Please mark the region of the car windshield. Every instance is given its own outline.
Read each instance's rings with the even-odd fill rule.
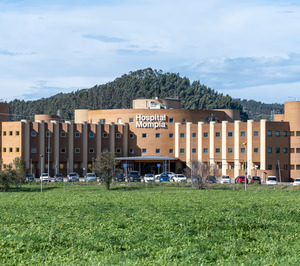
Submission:
[[[88,176],[86,177],[95,177],[95,174],[91,173],[86,175]]]
[[[43,177],[47,176],[46,177],[49,175],[47,173],[43,173],[42,176]]]
[[[137,172],[130,172],[130,175],[133,176],[138,176],[140,174]]]
[[[69,175],[70,177],[77,176],[77,173],[70,173]]]
[[[152,174],[146,174],[145,177],[154,177],[154,175]]]
[[[34,177],[34,175],[32,174],[27,174],[26,177]]]
[[[229,179],[231,177],[227,176],[224,176],[221,178],[225,179]]]
[[[300,179],[296,179],[295,182],[300,182]]]
[[[177,177],[181,178],[185,178],[185,176],[183,175],[177,175]]]
[[[268,177],[268,181],[277,181],[277,178],[275,177]]]

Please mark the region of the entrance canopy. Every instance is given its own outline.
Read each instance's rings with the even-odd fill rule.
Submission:
[[[151,162],[159,161],[157,162],[166,161],[174,161],[178,159],[166,156],[135,156],[133,157],[120,157],[116,158],[117,160],[124,161],[133,161],[137,162],[142,161],[153,161]]]

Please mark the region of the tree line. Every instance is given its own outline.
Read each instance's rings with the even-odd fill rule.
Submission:
[[[275,105],[273,106],[254,101],[238,100],[218,92],[202,84],[198,81],[191,82],[188,78],[182,77],[177,73],[164,73],[160,70],[148,69],[139,70],[125,74],[111,82],[101,85],[97,85],[89,89],[82,89],[75,92],[65,94],[61,93],[51,97],[32,101],[14,100],[10,102],[10,112],[12,121],[16,121],[22,119],[33,119],[34,114],[57,114],[58,110],[62,119],[66,120],[70,120],[74,119],[74,109],[127,109],[132,107],[132,100],[139,98],[151,98],[158,97],[162,99],[170,97],[176,97],[180,99],[183,109],[220,109],[224,108],[231,109],[237,109],[241,111],[241,119],[245,122],[248,118],[258,120],[260,117],[270,115],[270,111],[274,108],[282,113],[283,105]]]

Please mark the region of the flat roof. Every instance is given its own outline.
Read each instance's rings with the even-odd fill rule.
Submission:
[[[165,156],[135,156],[133,157],[120,157],[116,158],[117,160],[132,161],[170,161],[177,160],[176,158]]]

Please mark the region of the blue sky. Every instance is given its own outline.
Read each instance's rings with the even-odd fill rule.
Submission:
[[[230,95],[235,98],[253,99],[265,102],[283,102],[292,99],[300,98],[300,1],[278,0],[262,1],[212,0],[208,1],[194,0],[167,0],[163,1],[153,0],[117,0],[113,1],[105,0],[40,1],[34,0],[0,0],[0,88],[3,100],[21,99],[28,100],[51,96],[60,92],[69,92],[82,88],[89,88],[97,84],[103,84],[131,71],[150,67],[168,72],[175,72],[194,80],[198,80],[202,83],[220,92]]]

